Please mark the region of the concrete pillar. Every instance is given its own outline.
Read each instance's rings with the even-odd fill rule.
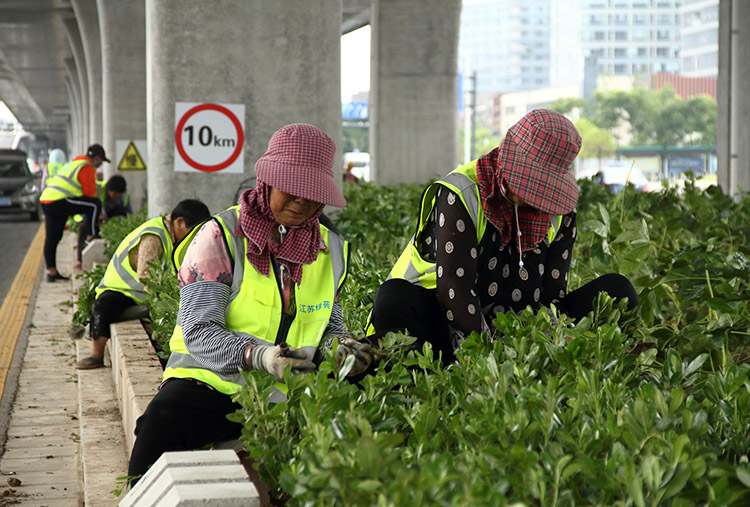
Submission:
[[[727,28],[731,25],[731,0],[720,0],[719,7],[719,24],[718,37],[719,53],[717,87],[717,106],[718,110],[717,121],[717,182],[725,193],[730,194],[729,155],[731,151],[729,142],[730,122],[731,118],[729,101],[730,93],[730,78],[731,74],[730,63],[730,53],[731,30]]]
[[[201,198],[214,213],[234,204],[238,187],[254,178],[253,165],[265,151],[269,138],[278,128],[293,122],[311,123],[322,129],[339,145],[341,137],[340,58],[341,0],[274,0],[220,0],[208,3],[203,0],[146,0],[148,150],[149,154],[148,189],[150,216],[166,213],[183,198]],[[233,104],[244,104],[244,171],[239,173],[174,172],[175,137],[175,106],[177,102]],[[339,152],[335,170],[341,167]]]
[[[78,23],[84,52],[88,83],[88,118],[89,126],[88,130],[89,138],[87,145],[94,143],[101,143],[102,129],[102,58],[99,21],[98,17],[96,0],[72,0],[72,4]]]
[[[72,72],[74,79],[75,88],[79,90],[80,106],[83,119],[89,119],[89,96],[87,70],[85,60],[83,46],[78,25],[75,18],[66,18],[64,22],[67,37],[73,58],[74,68]],[[88,139],[89,135],[89,121],[81,121],[79,134],[80,133],[81,139]],[[68,158],[72,158],[82,153],[79,149],[77,152],[71,151]]]
[[[117,0],[98,0],[99,25],[105,28],[101,31],[102,61],[102,144],[113,163],[104,165],[104,180],[118,173],[117,167],[123,154],[116,152],[116,141],[121,144],[147,139],[146,111],[146,46],[145,23],[145,0],[131,0],[124,2]],[[147,171],[128,171],[120,174],[126,179],[133,209],[137,211],[146,201]],[[147,153],[140,153],[143,158],[148,159]]]
[[[717,131],[718,182],[726,193],[737,197],[740,192],[750,192],[750,95],[746,84],[750,79],[750,68],[747,64],[750,60],[750,2],[735,0],[720,0],[718,103],[719,109]]]
[[[67,155],[69,159],[76,155],[71,154],[80,154],[85,147],[83,145],[86,128],[83,124],[83,120],[85,113],[83,103],[81,84],[75,63],[74,58],[66,58],[65,62],[67,79],[66,84],[69,88],[69,93],[71,100],[71,120],[73,128],[73,138],[68,151]]]
[[[72,151],[77,151],[78,133],[78,105],[73,86],[69,77],[66,77],[64,84],[68,98],[71,114],[69,119],[69,123],[67,131],[67,147],[65,151],[66,159]]]
[[[458,161],[457,150],[457,54],[461,0],[427,0],[416,2],[409,0],[373,0],[371,20],[372,34],[371,55],[372,61],[370,101],[369,106],[371,163],[375,181],[384,184],[408,182],[424,183],[431,178],[444,175],[456,167]]]

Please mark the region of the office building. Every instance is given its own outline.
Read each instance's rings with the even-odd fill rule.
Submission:
[[[689,77],[714,78],[718,77],[718,58],[719,0],[682,0],[681,50],[682,74]]]
[[[459,46],[459,70],[465,78],[475,73],[477,93],[505,92],[529,90],[548,86],[550,77],[550,19],[549,14],[550,0],[528,0],[521,2],[514,0],[464,0],[461,16],[461,26]]]

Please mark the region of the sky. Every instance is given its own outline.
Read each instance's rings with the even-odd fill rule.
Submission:
[[[370,26],[368,25],[340,37],[341,39],[341,102],[350,102],[352,95],[358,92],[370,90]]]
[[[0,120],[3,120],[8,121],[14,119],[14,117],[5,104],[5,103],[0,100]]]

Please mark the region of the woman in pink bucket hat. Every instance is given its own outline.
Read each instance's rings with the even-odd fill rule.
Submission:
[[[128,476],[139,477],[163,452],[196,449],[213,442],[239,438],[241,426],[225,417],[240,408],[230,397],[246,384],[241,372],[250,369],[271,373],[277,382],[271,401],[284,400],[286,375],[314,370],[321,359],[321,349],[337,338],[339,359],[350,354],[356,356],[351,375],[362,371],[372,362],[369,346],[353,340],[345,327],[338,296],[347,274],[349,245],[339,234],[319,221],[324,205],[343,207],[347,203],[335,182],[333,171],[335,144],[323,131],[313,125],[298,123],[285,126],[273,134],[264,155],[256,162],[257,187],[241,193],[239,204],[219,213],[199,228],[193,238],[185,238],[186,252],[176,251],[175,262],[179,265],[180,307],[161,388],[138,421]]]
[[[572,165],[580,149],[581,139],[574,125],[560,113],[546,109],[534,109],[510,128],[499,146],[483,156],[455,170],[426,189],[422,197],[417,231],[377,293],[371,317],[375,338],[389,331],[406,330],[417,339],[416,347],[429,340],[447,363],[453,360],[455,349],[472,331],[491,332],[495,314],[509,311],[519,312],[530,305],[536,310],[554,305],[562,312],[577,320],[590,312],[597,293],[604,292],[615,298],[627,298],[631,310],[637,303],[637,295],[630,281],[618,274],[605,275],[571,292],[567,291],[568,273],[577,232],[575,210],[579,192]]]

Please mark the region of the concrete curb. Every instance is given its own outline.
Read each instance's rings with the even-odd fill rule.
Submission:
[[[118,500],[129,506],[131,493],[138,491],[138,506],[144,501],[149,505],[156,498],[161,498],[170,505],[260,505],[258,493],[236,451],[218,450],[201,451],[200,459],[194,460],[196,451],[166,453],[163,457],[172,469],[166,475],[159,471],[162,478],[156,482],[143,480],[157,468],[155,464],[127,497],[119,499],[112,494],[113,490],[124,485],[129,456],[135,440],[134,433],[136,422],[156,393],[162,380],[163,370],[149,337],[138,319],[113,324],[105,352],[105,364],[112,367],[78,371],[79,413],[81,432],[81,459],[83,475],[85,506],[107,507],[117,505]],[[90,341],[77,340],[77,359],[88,357],[90,350]],[[226,462],[230,455],[232,460],[230,485],[220,474],[229,473],[226,467],[216,468],[217,460]],[[157,490],[143,492],[156,484]],[[77,279],[74,283],[74,292],[80,283]],[[186,469],[186,460],[193,460]],[[208,483],[215,484],[210,488],[205,487]]]
[[[101,368],[92,370],[77,370],[78,380],[80,433],[80,448],[83,480],[84,500],[85,506],[107,507],[117,505],[117,499],[112,492],[117,487],[118,479],[126,474],[128,461],[118,402],[108,368]],[[90,351],[90,342],[78,340],[76,346],[78,360],[87,357]]]
[[[112,337],[108,344],[109,355],[112,365],[111,372],[118,403],[122,416],[122,424],[124,429],[126,446],[129,455],[134,443],[135,437],[134,433],[136,420],[145,410],[148,404],[156,393],[162,380],[163,370],[151,344],[150,340],[140,321],[127,321],[111,325]]]
[[[248,481],[247,474],[235,452],[231,450],[211,450],[204,451],[169,452],[162,455],[124,499],[120,505],[124,507],[137,506],[142,507],[149,506],[178,505],[183,506],[252,507],[261,505],[258,494],[252,483]]]

